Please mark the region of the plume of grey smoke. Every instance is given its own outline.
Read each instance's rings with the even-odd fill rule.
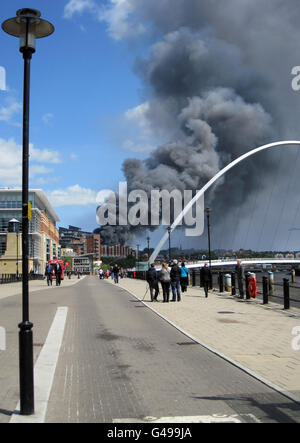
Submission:
[[[298,133],[297,119],[286,110],[290,108],[300,110],[300,104],[296,102],[289,83],[291,66],[298,64],[292,42],[298,44],[300,33],[298,25],[300,12],[295,0],[289,2],[260,0],[229,0],[225,2],[214,0],[203,2],[179,0],[142,1],[128,0],[133,10],[157,32],[152,35],[159,36],[159,41],[154,44],[150,56],[146,59],[139,58],[134,69],[143,79],[148,96],[146,117],[153,130],[161,133],[170,141],[158,147],[143,161],[132,159],[124,160],[123,169],[129,190],[142,189],[149,193],[152,189],[188,189],[197,190],[222,167],[234,158],[255,147],[291,135],[296,138]],[[214,199],[216,214],[223,214],[226,206],[242,207],[259,186],[263,188],[272,176],[275,161],[270,153],[261,153],[258,158],[247,160],[245,167],[239,168],[230,174],[230,180],[226,178],[215,186],[208,196],[209,201]],[[136,232],[136,228],[128,227],[130,235]],[[222,223],[227,223],[223,216]]]

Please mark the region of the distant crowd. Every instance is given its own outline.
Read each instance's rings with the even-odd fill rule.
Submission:
[[[119,283],[119,278],[123,278],[127,276],[127,272],[122,268],[119,268],[117,264],[114,265],[114,266],[109,269],[108,268],[105,272],[102,268],[99,268],[98,273],[100,279],[103,279],[111,277],[117,285],[118,281]]]

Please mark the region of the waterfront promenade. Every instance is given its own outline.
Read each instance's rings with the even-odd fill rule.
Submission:
[[[0,422],[24,423],[91,423],[140,423],[165,421],[174,423],[196,423],[221,421],[238,423],[269,422],[285,423],[300,422],[300,388],[299,384],[300,352],[292,348],[293,329],[300,325],[300,312],[294,308],[287,312],[277,305],[263,306],[258,300],[240,301],[224,293],[210,292],[207,300],[200,288],[190,288],[180,303],[151,303],[146,283],[139,280],[121,279],[119,285],[110,280],[100,280],[96,276],[79,279],[65,280],[60,287],[48,288],[45,281],[30,281],[30,317],[34,324],[35,396],[35,415],[27,417],[18,416],[18,323],[21,311],[21,284],[1,286],[0,324],[6,331],[7,349],[0,353]]]
[[[18,295],[22,295],[22,282],[18,282],[14,283],[0,284],[0,300],[11,296]],[[46,279],[42,280],[29,280],[29,289],[30,293],[39,291],[47,289],[51,289],[51,285],[48,288]],[[79,282],[81,280],[74,276],[71,279],[65,278],[62,283],[61,287],[69,287]],[[56,282],[53,278],[52,288],[56,287]]]
[[[240,300],[225,292],[221,294],[216,291],[210,291],[209,297],[205,298],[203,289],[189,287],[187,293],[182,294],[182,301],[166,303],[150,301],[150,295],[145,281],[133,279],[121,279],[119,285],[141,300],[151,309],[178,328],[209,349],[241,367],[271,385],[286,393],[300,402],[300,350],[293,349],[293,343],[300,345],[300,341],[293,333],[298,326],[298,337],[300,333],[300,310],[294,307],[286,311],[278,304],[271,302],[267,305],[262,305],[261,299]],[[162,302],[162,294],[157,298]]]

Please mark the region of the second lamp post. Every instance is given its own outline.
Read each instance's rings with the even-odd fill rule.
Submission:
[[[171,237],[171,232],[172,230],[170,226],[168,226],[167,231],[168,231],[169,247],[169,262],[171,262],[171,239],[170,235]]]
[[[208,239],[208,243],[209,261],[209,267],[211,270],[211,247],[210,230],[210,218],[211,210],[210,208],[206,208],[205,211],[207,218],[207,223]]]

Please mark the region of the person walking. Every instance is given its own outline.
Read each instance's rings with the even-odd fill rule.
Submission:
[[[186,292],[187,291],[188,281],[189,271],[187,267],[186,267],[184,262],[181,263],[181,268],[180,283],[182,292]]]
[[[169,302],[169,298],[170,278],[170,272],[166,263],[162,263],[162,268],[159,274],[159,279],[162,287],[163,295],[163,301],[164,303]]]
[[[172,294],[172,300],[170,301],[175,302],[176,300],[176,295],[177,297],[177,302],[181,301],[180,279],[181,275],[181,269],[179,268],[177,260],[173,260],[173,262],[170,273],[171,282]]]
[[[49,263],[46,267],[45,271],[45,275],[47,279],[47,283],[48,287],[50,284],[52,287],[52,268],[50,264]]]
[[[99,276],[99,278],[100,280],[104,278],[104,272],[102,268],[99,268],[98,272]]]
[[[119,269],[116,263],[115,266],[114,266],[112,271],[115,284],[117,284],[119,280]]]
[[[200,279],[203,284],[206,299],[208,296],[208,291],[211,279],[211,271],[206,262],[202,268],[201,267],[200,274]]]
[[[146,273],[146,281],[148,282],[150,290],[151,301],[158,301],[157,299],[159,292],[158,278],[157,271],[156,271],[154,263],[152,263],[150,267]],[[154,295],[153,296],[153,291],[155,291]]]
[[[244,298],[244,288],[243,283],[245,274],[244,273],[244,269],[241,263],[243,262],[239,259],[237,261],[237,266],[236,264],[235,270],[237,277],[238,286],[239,292],[239,298],[242,299]]]
[[[58,262],[55,266],[56,283],[56,286],[60,286],[61,282],[62,269],[60,264]]]

